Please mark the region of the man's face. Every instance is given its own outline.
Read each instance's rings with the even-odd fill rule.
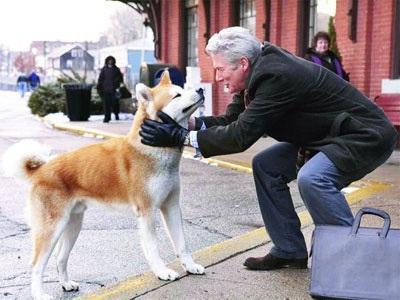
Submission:
[[[249,71],[249,67],[246,61],[244,66],[241,61],[237,65],[233,65],[227,62],[227,60],[220,54],[211,55],[211,57],[213,62],[213,66],[216,71],[215,76],[216,81],[223,83],[228,90],[232,94],[236,94],[242,92],[246,88],[245,84]],[[242,58],[245,60],[248,62],[246,58]]]

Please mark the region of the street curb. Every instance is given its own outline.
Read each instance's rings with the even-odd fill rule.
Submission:
[[[269,236],[266,232],[265,228],[260,228],[199,250],[193,253],[193,257],[195,261],[201,264],[206,268],[222,262],[230,258],[263,245],[271,241]],[[76,298],[79,299],[92,300],[109,299],[130,299],[147,293],[171,283],[163,281],[157,279],[152,272],[149,271],[139,275],[129,278],[109,287],[103,288]],[[357,203],[390,187],[392,185],[373,181],[359,181],[354,184],[362,187],[346,195],[346,198],[350,206]],[[305,210],[298,213],[299,218],[303,229],[313,224],[312,219],[308,211]],[[175,270],[179,270],[180,279],[189,275],[184,272],[180,266],[180,262],[176,259],[167,266]]]
[[[124,137],[124,135],[114,134],[94,129],[90,129],[82,127],[66,124],[56,124],[58,123],[50,125],[54,128],[59,130],[71,132],[76,134],[85,135],[92,135],[98,138],[117,138]]]
[[[247,173],[252,173],[252,168],[247,166],[237,164],[217,159],[209,158],[202,158],[198,159],[195,159],[207,164],[214,166],[237,171]],[[184,150],[183,153],[183,157],[189,159],[194,159],[193,157],[194,153],[192,151],[188,150]]]

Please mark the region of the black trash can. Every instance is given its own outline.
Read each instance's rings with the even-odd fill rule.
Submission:
[[[154,82],[155,78],[155,75],[160,69],[164,70],[166,68],[170,68],[174,67],[173,65],[169,64],[150,64],[144,63],[141,65],[140,72],[140,76],[139,81],[144,84],[150,87],[154,87],[156,84],[156,82]]]
[[[66,93],[66,105],[67,115],[70,121],[87,121],[90,115],[90,108],[91,94],[92,84],[64,84],[64,88]]]

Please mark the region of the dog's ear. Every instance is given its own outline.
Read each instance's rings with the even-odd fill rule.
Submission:
[[[149,87],[141,83],[138,83],[136,86],[136,97],[138,101],[145,104],[152,100],[152,95]]]
[[[172,83],[170,79],[170,77],[168,69],[165,69],[165,70],[162,75],[159,83],[161,85],[171,85]]]

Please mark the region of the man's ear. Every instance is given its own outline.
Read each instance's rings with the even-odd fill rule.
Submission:
[[[135,91],[136,89],[136,97],[139,102],[145,104],[149,104],[147,103],[153,100],[150,88],[145,85],[141,83],[138,83],[136,86]]]
[[[243,70],[243,71],[247,71],[250,67],[250,62],[248,58],[243,56],[243,57],[240,58],[240,65]]]

